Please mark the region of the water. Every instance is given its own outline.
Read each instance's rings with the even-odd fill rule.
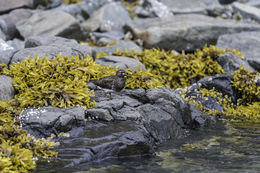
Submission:
[[[253,173],[260,172],[260,123],[226,123],[218,122],[215,127],[192,131],[191,131],[189,136],[183,139],[176,141],[170,141],[163,145],[159,146],[155,155],[154,156],[150,156],[127,158],[112,158],[99,162],[86,163],[72,168],[63,168],[67,163],[60,161],[53,161],[49,162],[43,161],[39,162],[37,169],[33,172],[41,173],[64,172],[62,173],[81,172],[112,173],[143,173],[147,172],[152,173],[165,173],[176,172],[181,173],[192,172],[203,172],[220,173],[224,172],[235,173],[240,172]]]

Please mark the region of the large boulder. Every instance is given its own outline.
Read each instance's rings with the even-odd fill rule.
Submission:
[[[31,37],[32,36],[59,36],[67,38],[77,39],[82,40],[80,39],[84,39],[84,35],[81,31],[81,30],[80,26],[78,22],[74,17],[67,13],[60,11],[43,11],[34,14],[29,18],[22,21],[16,24],[16,26],[22,37],[27,38]]]
[[[7,38],[5,39],[12,39],[16,37],[19,37],[19,34],[16,27],[16,24],[22,20],[29,18],[32,14],[33,13],[29,10],[23,9],[16,9],[7,14],[3,15],[0,16],[0,20],[2,20],[2,23],[0,24],[0,28],[3,30],[6,35]]]
[[[3,75],[0,75],[0,99],[1,101],[5,101],[10,100],[14,98],[15,91],[12,85],[13,80],[12,79],[11,77]]]
[[[102,7],[98,10],[94,12],[88,20],[82,23],[82,25],[81,25],[84,31],[89,32],[97,31],[98,30],[102,32],[108,32],[114,30],[122,30],[122,28],[127,22],[129,23],[132,21],[128,13],[124,7],[119,3],[112,2],[112,3],[107,4]]]
[[[0,14],[3,13],[8,12],[15,9],[25,7],[32,7],[33,5],[33,0],[14,0],[8,1],[4,0],[0,0]]]
[[[133,34],[135,39],[141,39],[144,43],[144,47],[149,48],[158,47],[170,50],[173,49],[179,51],[185,50],[186,51],[192,51],[203,48],[207,44],[216,44],[217,40],[219,36],[228,33],[235,33],[243,31],[260,31],[260,25],[254,24],[247,24],[230,20],[225,20],[218,18],[214,18],[201,15],[190,14],[188,15],[176,15],[172,17],[168,18],[160,18],[144,19],[135,24],[126,24],[125,29]]]
[[[239,49],[243,54],[245,58],[252,67],[257,70],[260,71],[260,47],[259,49],[260,41],[260,32],[240,32],[242,33],[228,34],[220,36],[217,42],[217,46],[223,48],[232,48]]]

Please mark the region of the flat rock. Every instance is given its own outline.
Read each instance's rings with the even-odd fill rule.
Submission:
[[[252,19],[258,22],[260,22],[260,9],[258,8],[247,5],[240,3],[236,2],[232,4],[232,5],[234,12],[239,13],[243,18],[244,19]]]
[[[29,18],[22,21],[17,24],[16,25],[17,28],[22,37],[27,38],[31,37],[32,36],[59,36],[67,38],[78,39],[84,39],[83,33],[81,31],[80,26],[78,22],[74,17],[67,13],[60,11],[43,11],[34,14]]]
[[[0,100],[3,101],[10,100],[14,98],[15,91],[12,85],[13,80],[12,79],[11,77],[3,75],[0,75]]]
[[[215,6],[219,6],[219,4],[218,0],[185,0],[181,1],[177,0],[161,0],[161,3],[165,4],[174,14],[179,14],[196,13],[201,13],[206,14],[208,8],[211,8]]]
[[[3,22],[2,26],[8,40],[19,36],[19,34],[16,27],[16,24],[22,20],[25,19],[29,18],[32,14],[33,13],[29,10],[23,9],[16,9],[7,14],[3,15],[0,16],[0,20],[3,20],[4,24]],[[0,27],[1,29],[1,25]]]
[[[138,71],[139,68],[143,69],[142,70],[142,71],[146,71],[146,69],[144,65],[139,61],[135,59],[127,57],[121,56],[102,56],[104,57],[96,58],[95,60],[97,63],[108,66],[119,67],[119,69],[125,69],[129,68]]]
[[[32,7],[33,5],[33,0],[14,0],[8,1],[4,0],[0,0],[0,14],[3,13],[19,8],[26,7]]]
[[[124,7],[119,3],[112,2],[105,5],[93,13],[90,18],[86,21],[81,24],[83,25],[81,25],[84,31],[89,32],[93,32],[98,30],[102,32],[108,32],[114,30],[122,30],[122,28],[127,22],[129,23],[132,21],[128,13]]]
[[[51,135],[51,133],[58,134],[62,132],[66,132],[70,131],[73,127],[83,126],[85,122],[84,121],[85,114],[84,113],[84,109],[81,107],[58,108],[55,107],[43,107],[39,108],[29,108],[24,110],[18,117],[21,123],[23,128],[26,129],[29,134],[39,137],[47,137]]]
[[[23,60],[27,57],[29,57],[33,59],[36,54],[39,58],[40,57],[46,56],[47,58],[56,57],[56,55],[60,54],[63,56],[70,56],[68,57],[77,56],[84,57],[87,55],[92,56],[92,48],[87,45],[82,45],[78,44],[75,40],[73,40],[57,37],[42,37],[36,36],[38,37],[32,37],[27,40],[25,44],[25,47],[29,47],[30,48],[25,48],[20,50],[14,54],[12,58],[11,63],[24,61]]]
[[[203,48],[207,44],[216,44],[218,37],[223,34],[230,33],[235,33],[243,31],[260,31],[260,25],[252,24],[247,24],[230,20],[225,20],[218,18],[214,18],[201,15],[193,14],[189,14],[187,15],[176,15],[172,17],[162,19],[158,18],[148,19],[143,19],[142,23],[136,24],[126,24],[125,29],[133,34],[134,38],[143,40],[144,46],[146,48],[158,47],[163,48],[169,50],[173,49],[179,51],[185,50],[186,51],[192,51]]]
[[[260,54],[259,46],[260,44],[260,32],[243,32],[239,33],[233,34],[228,34],[220,36],[217,43],[217,47],[226,48],[233,48],[238,49],[241,51],[245,58],[252,67],[257,70],[260,71],[260,58],[259,60]]]

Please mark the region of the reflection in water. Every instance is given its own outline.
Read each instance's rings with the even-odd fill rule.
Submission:
[[[49,163],[42,161],[35,172],[39,173],[44,172],[79,172],[113,173],[152,172],[168,173],[173,172],[250,172],[260,172],[260,124],[222,123],[218,123],[215,127],[193,131],[192,131],[188,137],[177,141],[170,141],[159,147],[155,156],[113,159],[111,158],[101,162],[86,163],[72,168],[64,168],[65,163],[59,161],[49,162]]]

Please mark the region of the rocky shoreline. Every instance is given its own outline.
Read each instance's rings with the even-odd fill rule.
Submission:
[[[247,103],[254,105],[259,103],[260,99],[259,91],[260,85],[260,52],[259,47],[260,39],[260,2],[256,0],[241,1],[207,0],[196,1],[192,0],[183,1],[173,0],[143,0],[139,1],[129,0],[122,1],[118,0],[85,0],[70,4],[66,4],[60,0],[15,0],[11,3],[0,0],[0,99],[2,103],[17,99],[19,93],[13,83],[16,77],[11,77],[2,69],[11,70],[13,64],[24,62],[27,57],[34,59],[36,55],[41,58],[53,59],[59,54],[63,57],[92,57],[95,62],[104,66],[111,66],[115,68],[140,70],[145,73],[153,73],[152,65],[148,66],[134,55],[134,51],[141,52],[147,50],[147,61],[156,61],[155,57],[156,53],[149,55],[149,49],[158,48],[167,50],[172,53],[166,53],[161,57],[166,59],[171,56],[204,56],[203,51],[210,54],[204,58],[210,58],[219,65],[224,74],[215,74],[211,76],[201,75],[192,78],[193,71],[189,72],[188,80],[191,85],[181,88],[174,87],[146,88],[126,88],[119,92],[112,92],[112,99],[105,97],[103,89],[86,83],[87,88],[95,91],[95,96],[91,94],[90,101],[96,102],[92,109],[88,109],[86,105],[75,104],[71,107],[56,107],[49,105],[38,107],[27,107],[17,115],[19,127],[26,130],[29,135],[39,138],[47,138],[51,136],[53,140],[61,144],[54,149],[59,152],[58,158],[67,162],[70,167],[92,161],[102,160],[111,157],[125,157],[152,154],[156,151],[157,146],[169,140],[177,140],[186,136],[187,131],[199,128],[205,128],[214,124],[219,113],[227,109],[223,103],[233,105],[239,105],[242,99],[249,95]],[[248,76],[250,88],[253,92],[247,92],[246,86],[240,83],[242,89],[237,88],[238,82],[244,80],[242,73],[246,70],[251,71]],[[217,96],[205,96],[202,89],[212,90],[222,94]],[[216,70],[208,68],[211,64],[207,64],[202,68],[202,63],[192,70],[211,71]],[[170,73],[180,70],[173,65],[167,69],[163,69],[160,74],[166,71]],[[214,117],[203,110],[218,111]],[[83,154],[73,154],[78,150],[82,150],[82,146],[86,147]],[[1,115],[9,111],[3,106],[0,110]],[[192,101],[199,102],[203,109],[193,105]],[[238,49],[244,55],[242,60],[240,53],[230,49]],[[220,49],[213,47],[205,48],[205,45],[214,45]],[[255,121],[260,119],[256,111]],[[239,69],[242,76],[235,74]],[[197,61],[193,60],[192,64],[196,65]],[[157,62],[159,68],[162,61]],[[170,74],[167,78],[172,81]],[[150,80],[144,77],[146,82]]]

